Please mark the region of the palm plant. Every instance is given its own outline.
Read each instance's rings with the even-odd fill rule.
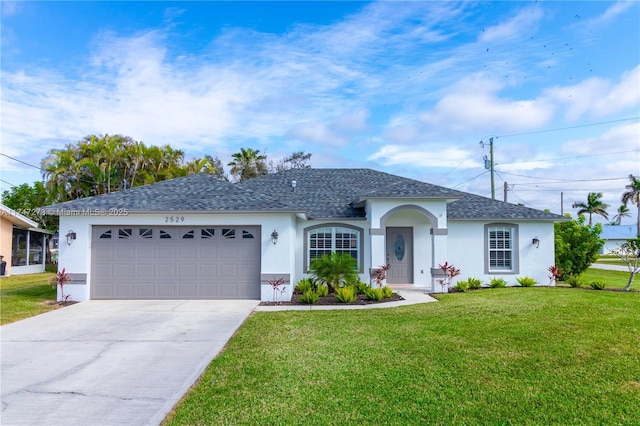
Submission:
[[[630,217],[630,211],[628,207],[623,204],[618,208],[617,213],[613,218],[613,220],[612,224],[619,225],[620,225],[623,217]]]
[[[640,237],[640,178],[639,178],[631,174],[629,175],[630,183],[625,186],[627,190],[622,194],[621,200],[625,206],[630,202],[636,205],[638,209],[637,224],[637,236]]]
[[[347,281],[358,278],[357,261],[348,253],[333,252],[330,254],[326,254],[312,261],[309,268],[318,279],[327,284],[332,290],[340,287]]]
[[[585,214],[589,214],[589,226],[593,225],[592,224],[592,218],[593,214],[599,215],[608,220],[608,214],[606,210],[609,206],[609,205],[601,201],[602,193],[589,192],[587,198],[587,202],[577,202],[572,205],[572,208],[577,208],[579,209],[577,213],[578,215]]]
[[[243,181],[267,174],[266,156],[261,154],[259,150],[254,150],[250,148],[241,148],[240,152],[232,154],[233,160],[227,164],[231,167],[230,172],[236,181]]]

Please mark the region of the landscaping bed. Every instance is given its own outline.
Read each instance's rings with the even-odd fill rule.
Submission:
[[[358,295],[356,301],[349,303],[344,303],[337,300],[335,295],[331,294],[320,298],[312,305],[343,305],[341,306],[350,305],[366,305],[383,303],[388,302],[404,300],[399,294],[393,292],[393,296],[389,298],[385,298],[379,301],[370,300],[363,294]],[[291,301],[275,302],[261,302],[260,306],[293,305],[301,305],[308,306],[308,303],[304,303],[299,300],[302,294],[298,293],[294,293]]]

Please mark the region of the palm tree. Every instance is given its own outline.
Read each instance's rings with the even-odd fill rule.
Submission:
[[[617,213],[613,218],[613,220],[612,224],[616,225],[620,225],[623,217],[630,217],[630,211],[626,205],[623,204],[618,208]]]
[[[592,215],[594,214],[599,215],[608,220],[608,214],[605,209],[610,206],[601,201],[602,193],[598,193],[590,192],[587,197],[587,202],[577,202],[572,205],[572,208],[577,208],[579,209],[577,213],[578,215],[587,213],[589,216],[589,226],[593,225],[592,224]]]
[[[637,223],[637,236],[640,237],[640,178],[639,178],[631,174],[629,175],[630,183],[624,187],[628,190],[622,194],[621,200],[626,206],[630,201],[637,206],[638,210]]]
[[[232,154],[233,160],[227,165],[231,167],[230,172],[236,181],[243,181],[260,176],[265,175],[268,173],[266,161],[266,156],[261,154],[259,150],[254,150],[250,148],[245,149],[241,148],[239,153]]]

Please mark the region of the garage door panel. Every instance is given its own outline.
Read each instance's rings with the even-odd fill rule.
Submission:
[[[158,279],[165,280],[170,280],[174,281],[178,278],[177,269],[177,265],[174,263],[163,263],[157,265]]]
[[[136,276],[138,280],[147,280],[151,279],[152,280],[156,278],[156,264],[136,264]]]
[[[142,283],[138,282],[136,285],[136,294],[137,298],[145,299],[148,298],[153,298],[153,297],[155,293],[155,284],[151,283]]]
[[[97,299],[209,299],[260,298],[260,228],[256,226],[234,227],[194,227],[178,226],[174,227],[132,226],[94,226],[92,244],[91,297]]]
[[[178,265],[178,275],[180,278],[180,280],[193,281],[198,277],[198,269],[196,264],[184,264],[182,263]]]
[[[155,260],[156,256],[156,251],[154,246],[148,245],[141,246],[135,246],[135,259],[139,261],[151,260]]]
[[[125,261],[133,258],[135,254],[135,247],[132,245],[118,245],[111,248],[114,250],[114,255],[115,261]]]

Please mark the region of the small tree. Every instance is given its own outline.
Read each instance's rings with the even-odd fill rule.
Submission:
[[[55,276],[51,279],[50,283],[57,288],[59,285],[60,289],[61,301],[62,303],[70,301],[70,295],[64,295],[64,285],[67,283],[72,281],[71,277],[66,271],[64,267],[63,269],[57,272]]]
[[[310,269],[313,274],[330,287],[330,290],[341,287],[345,281],[352,279],[356,279],[358,275],[357,266],[357,261],[348,253],[344,253],[332,252],[331,254],[327,254],[315,259],[311,262]]]
[[[612,250],[611,253],[615,255],[625,262],[630,272],[629,280],[627,284],[624,288],[625,291],[629,291],[632,284],[637,273],[640,272],[640,237],[633,239],[628,239],[624,244],[619,244],[617,249]]]
[[[564,222],[559,222],[554,224],[555,234],[555,264],[562,272],[562,278],[568,275],[578,275],[585,271],[597,258],[600,250],[604,244],[604,240],[598,238],[602,231],[602,225],[598,223],[592,226],[585,224],[585,216],[580,214],[577,219]]]

